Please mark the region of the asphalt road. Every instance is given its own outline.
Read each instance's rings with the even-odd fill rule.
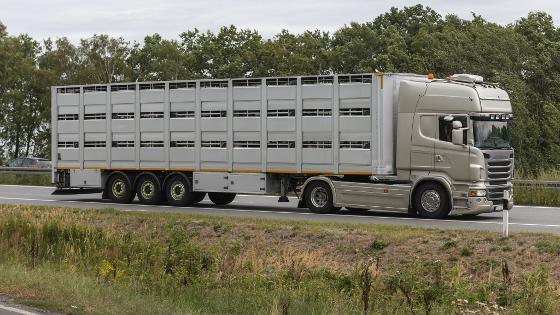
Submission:
[[[140,204],[136,202],[129,204],[116,204],[101,199],[101,194],[73,195],[50,195],[54,188],[48,187],[0,185],[0,204],[22,204],[87,208],[113,208],[124,211],[176,212],[222,216],[270,218],[292,220],[301,220],[337,222],[354,222],[374,224],[394,224],[408,226],[431,228],[473,229],[497,231],[502,231],[502,213],[498,212],[465,218],[461,217],[452,217],[442,220],[414,218],[404,214],[385,211],[371,211],[363,215],[354,215],[343,210],[336,214],[317,214],[311,213],[306,209],[297,209],[297,198],[290,198],[290,203],[277,203],[278,197],[262,196],[238,195],[232,204],[225,206],[215,206],[207,199],[198,205],[191,207],[176,207],[164,205],[154,206]],[[510,212],[510,232],[541,232],[560,233],[560,208],[531,206],[516,206]]]

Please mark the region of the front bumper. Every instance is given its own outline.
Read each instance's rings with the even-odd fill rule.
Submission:
[[[510,210],[512,209],[514,204],[512,195],[510,190],[505,190],[503,194],[502,204],[498,204],[491,200],[486,197],[469,197],[465,199],[459,200],[454,201],[454,207],[450,213],[450,214],[455,215],[472,215],[484,213],[488,213],[497,211]]]

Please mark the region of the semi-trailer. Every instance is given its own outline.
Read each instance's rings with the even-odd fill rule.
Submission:
[[[194,206],[207,196],[214,204],[223,205],[232,202],[237,194],[278,195],[281,203],[292,190],[300,199],[299,205],[318,213],[333,213],[344,207],[353,213],[372,209],[407,212],[430,218],[442,218],[451,213],[472,215],[513,208],[512,183],[514,153],[509,140],[508,122],[513,118],[510,100],[505,91],[475,75],[458,74],[442,80],[426,75],[370,73],[363,74],[200,80],[61,86],[52,87],[52,178],[58,193],[103,192],[103,197],[119,203],[130,203],[136,196],[142,204],[167,203],[176,206]]]

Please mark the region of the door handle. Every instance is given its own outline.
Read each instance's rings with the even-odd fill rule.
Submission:
[[[438,162],[442,162],[443,160],[443,159],[442,155],[435,155],[435,161]]]

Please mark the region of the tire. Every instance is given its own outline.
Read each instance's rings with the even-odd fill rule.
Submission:
[[[180,175],[172,175],[166,182],[164,191],[167,202],[169,205],[181,207],[190,205],[199,201],[195,198],[198,196],[198,193],[193,193],[190,182],[188,179]]]
[[[153,205],[160,203],[162,200],[162,195],[161,188],[158,181],[152,176],[148,175],[143,175],[138,179],[137,184],[136,193],[139,200],[142,204]]]
[[[305,190],[304,198],[307,205],[311,212],[316,213],[322,214],[335,213],[340,209],[333,206],[333,199],[332,192],[330,186],[326,182],[320,181],[314,181],[309,183]]]
[[[345,207],[350,213],[355,214],[363,214],[368,212],[370,210],[365,208],[346,207]]]
[[[425,183],[418,187],[415,192],[414,203],[416,209],[419,215],[424,218],[434,218],[441,219],[446,217],[450,211],[450,200],[447,192],[439,183]]]
[[[211,201],[216,205],[225,205],[229,204],[235,199],[236,195],[235,193],[219,193],[213,192],[215,193],[208,193],[208,196]]]
[[[195,204],[199,203],[200,202],[205,198],[206,194],[205,192],[192,192],[193,196],[193,200],[192,203]]]
[[[130,203],[134,199],[135,195],[131,182],[129,178],[123,174],[113,174],[109,179],[108,184],[106,187],[106,191],[108,196],[113,202],[120,203]]]

